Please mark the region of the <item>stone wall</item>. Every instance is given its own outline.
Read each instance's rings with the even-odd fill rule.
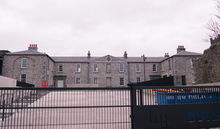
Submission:
[[[204,83],[208,83],[219,82],[220,80],[220,48],[220,44],[218,43],[214,43],[209,49],[205,50],[203,56],[200,58],[196,60],[195,59],[194,65],[196,73],[195,74],[196,78],[196,82],[199,84]]]
[[[35,87],[40,87],[42,86],[41,81],[44,80],[50,83],[46,84],[48,85],[52,85],[53,81],[53,64],[52,60],[48,58],[48,56],[44,55],[46,56],[38,55],[40,56],[34,55],[5,55],[4,60],[3,72],[3,76],[4,76],[16,79],[16,80],[20,81],[20,78],[21,74],[26,74],[26,82],[35,85]],[[27,60],[27,66],[26,68],[22,68],[21,66],[21,62],[23,58],[26,58]],[[51,62],[50,65],[47,63]]]

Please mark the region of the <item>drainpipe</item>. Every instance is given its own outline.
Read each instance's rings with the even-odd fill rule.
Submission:
[[[0,75],[2,75],[3,71],[3,67],[4,57],[5,53],[6,55],[5,50],[3,50],[2,57],[2,64],[1,71]]]

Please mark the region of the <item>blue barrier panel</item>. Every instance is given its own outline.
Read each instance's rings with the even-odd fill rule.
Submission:
[[[156,103],[161,104],[185,104],[200,103],[204,103],[219,102],[220,98],[219,92],[209,92],[193,93],[176,93],[160,92],[155,92],[156,94]]]

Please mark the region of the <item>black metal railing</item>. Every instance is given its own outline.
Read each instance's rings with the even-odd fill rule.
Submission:
[[[136,86],[135,84],[131,84],[131,119],[132,129],[146,128],[147,129],[159,129],[168,128],[172,129],[181,128],[203,128],[220,127],[220,86],[194,86],[182,87],[160,86]]]
[[[21,88],[0,88],[2,95],[2,99],[0,111],[1,115],[1,127],[4,128],[71,128],[88,128],[101,129],[106,128],[113,129],[120,129],[122,128],[127,129],[131,129],[130,112],[130,94],[129,87],[122,88]],[[8,96],[7,98],[3,97],[3,96]]]
[[[154,113],[154,109],[160,110],[160,105],[162,109],[167,108],[167,106],[178,105],[185,107],[189,105],[190,109],[194,104],[198,106],[198,104],[208,104],[219,103],[220,99],[220,86],[192,87],[154,86],[136,86],[132,84],[128,87],[120,87],[110,88],[106,87],[78,88],[8,88],[0,88],[0,127],[3,128],[53,128],[66,128],[70,129],[74,128],[97,129],[133,129],[137,128],[137,123],[141,121],[146,123],[148,118],[142,120],[144,112],[147,113],[144,108],[148,107],[151,114],[158,116]],[[138,128],[147,128],[144,126],[138,126]],[[193,120],[192,115],[189,120]],[[155,121],[152,117],[150,121]],[[169,122],[168,116],[167,118],[167,122]],[[168,127],[169,123],[165,126]],[[163,117],[159,115],[162,119]]]

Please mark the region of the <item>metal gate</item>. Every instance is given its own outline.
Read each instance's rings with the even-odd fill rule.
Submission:
[[[132,129],[187,129],[207,128],[216,127],[220,127],[220,105],[219,101],[220,95],[220,86],[198,87],[168,87],[160,86],[162,87],[137,86],[131,84],[131,107]]]
[[[130,108],[130,87],[114,88],[96,88],[0,88],[1,99],[0,102],[1,105],[0,110],[0,128],[5,129],[9,128],[28,129],[84,129],[131,129]]]
[[[131,84],[130,87],[110,88],[105,87],[87,88],[0,88],[0,128],[17,128],[21,129],[25,128],[44,129],[52,129],[57,128],[70,129],[74,128],[81,129],[133,129],[161,129],[200,128],[220,127],[220,93],[220,86],[202,87],[187,87],[159,86],[161,87],[138,86],[135,84]]]

